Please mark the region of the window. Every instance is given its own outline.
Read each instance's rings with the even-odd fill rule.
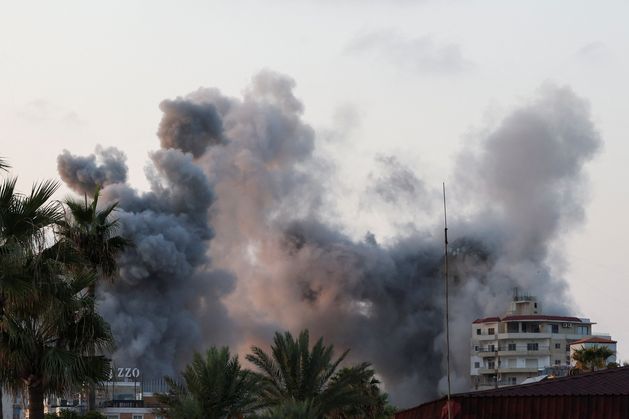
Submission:
[[[514,343],[509,343],[508,346],[508,351],[515,351],[516,349],[516,344]]]
[[[517,383],[517,378],[515,377],[509,377],[508,380],[509,384],[512,385],[516,385]]]
[[[480,362],[475,362],[474,364],[474,368],[480,368]]]
[[[507,323],[507,333],[518,333],[519,331],[519,323],[515,322],[509,322],[511,323]]]
[[[491,360],[487,362],[487,368],[490,369],[495,369],[495,361],[493,360]]]
[[[479,351],[479,346],[474,346],[474,351],[477,352]]]
[[[570,345],[568,344],[566,344],[565,348],[566,352],[569,352],[570,350]]]
[[[491,335],[495,334],[495,329],[493,328],[488,328],[488,334]]]
[[[555,343],[555,349],[561,349],[561,343]]]
[[[585,335],[589,334],[588,331],[588,327],[586,326],[577,326],[576,329],[577,334],[580,335]]]
[[[476,329],[476,334],[479,335],[481,335],[481,329],[479,328]]]
[[[539,350],[539,344],[537,343],[527,343],[527,351],[535,351]]]
[[[493,345],[489,345],[488,347],[488,351],[491,352],[495,352],[495,345],[491,344]]]
[[[133,419],[143,419],[143,415],[133,415]]]
[[[538,366],[538,360],[536,359],[525,359],[525,367],[528,368],[537,368]]]
[[[552,333],[559,333],[559,325],[557,324],[553,324],[551,325]]]
[[[561,360],[558,359],[554,361],[554,364],[558,366],[561,365]]]

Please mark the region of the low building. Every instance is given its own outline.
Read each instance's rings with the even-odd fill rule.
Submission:
[[[522,384],[526,379],[542,374],[545,369],[552,368],[560,372],[569,370],[571,363],[571,343],[593,338],[592,330],[593,322],[586,318],[543,314],[540,305],[534,297],[516,294],[510,304],[510,310],[501,317],[492,317],[477,319],[472,324],[470,367],[471,385],[473,390],[480,390]]]
[[[608,337],[597,336],[580,339],[570,343],[571,366],[576,366],[576,361],[574,361],[573,356],[574,352],[578,350],[591,348],[598,347],[605,347],[609,349],[613,354],[605,360],[605,364],[614,363],[616,362],[616,358],[617,348],[616,349],[617,342]]]
[[[451,419],[504,419],[508,418],[529,419],[555,419],[559,418],[582,419],[626,419],[629,415],[629,367],[620,367],[572,376],[550,379],[535,383],[496,389],[458,394],[452,395],[449,404]],[[439,419],[448,418],[448,405],[446,397],[395,413],[395,419]]]

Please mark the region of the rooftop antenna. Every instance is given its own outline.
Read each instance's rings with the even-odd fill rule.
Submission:
[[[443,193],[444,215],[444,271],[445,293],[445,318],[446,340],[446,353],[447,375],[447,405],[448,419],[451,419],[451,407],[450,403],[451,395],[450,364],[450,354],[449,331],[449,296],[448,273],[448,236],[446,198],[445,182],[443,182]]]

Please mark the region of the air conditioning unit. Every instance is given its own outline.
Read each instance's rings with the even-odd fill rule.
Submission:
[[[570,323],[562,323],[562,327],[565,328],[572,328],[572,324]]]

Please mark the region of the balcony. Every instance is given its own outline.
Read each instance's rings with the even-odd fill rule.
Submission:
[[[106,408],[144,408],[144,400],[108,400],[101,403],[101,407]]]
[[[499,346],[492,350],[490,347],[479,347],[478,351],[473,351],[471,352],[483,358],[488,357],[496,357],[496,349],[497,349],[497,357],[516,356],[550,356],[550,346],[543,345],[545,346],[538,345],[537,349],[528,349],[529,347],[523,344],[516,344],[515,349],[511,349],[507,346]]]
[[[505,374],[510,373],[508,374],[521,373],[538,373],[539,369],[538,367],[520,367],[522,368],[514,367],[501,367],[497,369],[479,368],[478,371],[479,375],[489,375],[496,374],[497,371],[500,374]]]

